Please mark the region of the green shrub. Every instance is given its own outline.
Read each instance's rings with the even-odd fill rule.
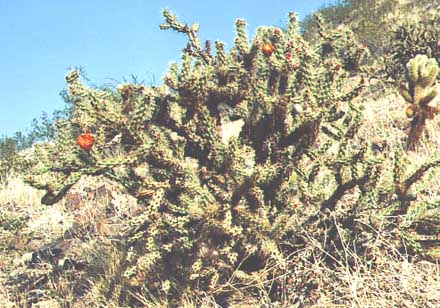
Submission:
[[[23,157],[18,154],[18,148],[20,147],[20,143],[18,142],[20,139],[8,137],[3,137],[0,141],[0,183],[4,183],[9,175],[13,172],[18,173],[23,172],[29,168],[29,161]]]
[[[440,37],[439,16],[435,17],[428,17],[424,20],[412,19],[408,18],[400,23],[393,31],[392,37],[387,48],[389,51],[385,56],[385,67],[386,77],[392,78],[394,80],[401,81],[405,79],[406,73],[406,64],[418,54],[439,60],[440,58],[440,45],[438,44]]]
[[[0,214],[0,227],[5,230],[7,231],[16,232],[20,231],[26,224],[28,219],[26,217],[20,216],[15,216],[10,214],[12,213],[6,213],[4,212]]]

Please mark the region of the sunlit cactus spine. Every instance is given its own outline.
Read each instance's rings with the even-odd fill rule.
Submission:
[[[415,150],[420,143],[426,125],[426,121],[434,118],[440,111],[438,107],[433,105],[437,96],[438,92],[435,85],[439,69],[437,61],[424,55],[418,55],[407,63],[407,75],[408,87],[401,85],[399,90],[404,99],[408,103],[405,110],[406,116],[411,119],[411,126],[408,136],[407,149],[411,151]]]

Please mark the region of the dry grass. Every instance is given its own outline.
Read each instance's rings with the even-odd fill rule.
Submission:
[[[368,253],[368,260],[358,256],[352,248],[345,246],[341,253],[347,262],[334,259],[337,265],[333,268],[322,266],[316,267],[316,275],[321,277],[321,290],[318,302],[312,307],[438,307],[440,303],[440,289],[439,274],[440,268],[438,264],[422,261],[416,263],[407,261],[409,257],[395,250],[394,246],[378,233]],[[320,243],[315,243],[316,247],[320,250]]]

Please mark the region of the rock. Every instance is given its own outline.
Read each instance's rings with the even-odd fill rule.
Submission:
[[[111,190],[108,189],[105,184],[104,184],[95,189],[86,189],[88,198],[91,199],[106,199],[108,200],[112,198],[112,195]]]
[[[84,205],[84,201],[80,193],[72,193],[68,192],[65,197],[65,199],[66,205],[70,208],[77,210],[81,209]]]

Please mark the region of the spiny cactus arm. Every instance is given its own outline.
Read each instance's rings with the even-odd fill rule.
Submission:
[[[224,60],[215,67],[216,72],[214,81],[209,90],[213,96],[213,100],[222,101],[231,107],[236,106],[240,101],[250,99],[250,90],[258,87],[256,84],[259,76],[263,77],[260,71],[262,65],[266,64],[266,63],[261,54],[261,48],[258,37],[256,36],[249,49],[248,53],[241,55],[236,55],[237,50],[233,48],[227,57],[224,55]],[[225,51],[221,49],[217,51],[219,58]]]
[[[84,173],[80,171],[78,172],[72,172],[69,174],[58,178],[58,180],[50,183],[46,183],[42,184],[42,183],[31,176],[25,179],[25,183],[27,183],[38,189],[46,190],[46,193],[41,200],[42,204],[47,205],[52,205],[57,202],[60,201],[65,194],[81,177]]]
[[[307,96],[306,100],[308,100],[313,106],[313,102],[317,101],[317,99],[315,99],[316,93],[315,95],[311,94],[315,92],[310,92],[305,91],[304,93],[306,97]],[[287,125],[285,126],[289,128],[289,132],[293,131],[292,130],[292,127],[289,125]],[[292,106],[289,106],[288,109],[293,110]],[[311,54],[310,52],[306,52],[306,54]],[[273,81],[272,84],[276,83],[277,82]],[[353,93],[354,96],[357,93]],[[321,100],[324,101],[329,101],[327,100]],[[245,128],[244,130],[246,131],[246,127]],[[274,80],[276,79],[272,79]],[[348,99],[347,97],[346,99]],[[246,124],[244,125],[246,126]],[[301,43],[300,44],[301,46]]]
[[[216,123],[209,114],[208,108],[203,105],[198,106],[198,111],[194,118],[192,122],[195,127],[194,132],[197,137],[197,147],[202,151],[197,153],[193,151],[191,156],[198,158],[200,162],[209,166],[215,166],[220,167],[222,159],[223,145],[221,141],[221,136],[219,135],[219,131],[216,127],[217,125]]]
[[[362,123],[362,112],[353,104],[349,102],[349,110],[344,116],[341,123],[338,124],[333,122],[333,126],[339,128],[340,134],[337,136],[341,136],[340,141],[338,145],[338,156],[343,157],[346,153],[350,152],[348,148],[348,144],[350,140],[354,137],[360,127]]]
[[[312,132],[319,130],[324,110],[320,108],[316,105],[315,98],[311,95],[310,91],[305,91],[301,97],[296,97],[287,101],[287,106],[282,107],[285,109],[290,110],[291,118],[294,122],[284,128],[286,129],[279,142],[279,143],[282,148],[292,145],[297,145],[299,140],[303,140],[313,136]]]
[[[230,203],[232,207],[236,206],[244,195],[255,185],[256,185],[256,182],[258,175],[257,171],[255,173],[243,180],[243,181],[234,191],[231,197],[231,199]]]
[[[327,31],[328,33],[327,25],[325,24],[321,14],[317,13],[313,14],[313,17],[316,22],[318,33],[323,39],[328,39],[328,36]]]
[[[405,185],[405,189],[406,191],[411,188],[411,186],[417,182],[432,168],[434,168],[440,166],[440,159],[436,159],[425,163],[421,166],[411,175],[404,181]]]
[[[257,211],[262,218],[267,218],[267,213],[268,207],[267,209],[266,203],[264,199],[264,190],[257,186],[255,186],[250,189],[249,190],[246,196],[246,198],[249,204],[251,209],[257,209]]]
[[[139,196],[141,189],[139,183],[129,177],[120,175],[115,170],[106,168],[108,169],[102,169],[102,175],[109,179],[121,184],[122,186],[126,188],[128,193],[136,197],[139,197],[139,199],[143,199],[144,196],[140,197]]]
[[[69,94],[75,103],[74,117],[80,126],[84,128],[85,125],[92,126],[96,126],[96,123],[109,123],[109,125],[114,125],[120,123],[121,115],[120,116],[121,109],[119,103],[115,102],[115,95],[106,90],[92,89],[89,88],[78,79],[69,82]],[[92,109],[94,113],[89,112]]]
[[[381,191],[379,185],[379,181],[382,171],[381,167],[384,160],[385,159],[374,161],[373,160],[366,162],[369,163],[373,162],[373,166],[371,166],[369,170],[370,174],[369,178],[370,180],[358,186],[361,192],[358,198],[353,207],[350,211],[349,215],[354,218],[358,210],[368,210],[377,205]]]
[[[235,39],[235,45],[240,54],[245,55],[248,53],[250,48],[246,30],[245,31],[246,24],[245,20],[241,19],[237,19],[235,25],[236,23],[236,31],[237,35]]]
[[[349,104],[349,112],[347,112],[346,116],[342,122],[342,126],[345,130],[346,129],[344,137],[346,139],[352,139],[357,132],[362,124],[362,105],[358,106],[361,108],[359,108],[354,104],[351,101]]]
[[[417,56],[408,62],[407,67],[408,74],[410,86],[412,88],[414,87],[416,82],[419,80],[420,76],[420,72],[419,67],[420,61],[422,61],[426,58],[418,54],[418,56]]]
[[[122,126],[123,122],[123,115],[119,114],[112,110],[105,110],[99,105],[104,103],[102,102],[98,102],[97,98],[93,95],[89,93],[90,106],[86,106],[82,108],[80,106],[80,110],[84,112],[88,112],[91,105],[94,111],[94,117],[96,120],[96,126],[104,125],[116,128]]]
[[[286,47],[288,47],[288,43],[287,38],[285,32],[278,28],[272,27],[268,29],[270,38],[274,45],[275,49],[273,55],[268,60],[273,60],[272,64],[275,69],[280,72],[282,71],[287,59],[286,56],[287,56],[286,51]]]
[[[335,208],[338,201],[345,195],[346,195],[346,192],[354,188],[354,187],[363,185],[369,181],[370,181],[370,172],[366,171],[363,176],[359,178],[355,178],[343,183],[342,185],[338,185],[336,189],[333,192],[330,197],[323,202],[320,208],[321,213],[322,212],[326,210],[334,211]]]
[[[397,149],[396,148],[394,152],[393,173],[393,186],[392,192],[396,194],[397,195],[397,199],[403,199],[407,192],[407,188],[405,182],[405,175],[408,164],[408,160],[404,158],[401,152]]]
[[[205,50],[202,50],[202,46],[199,38],[198,37],[197,33],[199,29],[199,24],[196,23],[191,26],[182,23],[178,21],[176,15],[165,9],[163,11],[163,15],[165,19],[165,23],[160,25],[160,29],[165,30],[170,28],[178,32],[184,33],[188,36],[190,45],[193,49],[192,51],[195,55],[203,60],[206,64],[210,64],[212,61],[212,56],[210,53],[210,47],[206,46]]]
[[[196,221],[211,220],[216,215],[217,215],[223,211],[221,204],[213,193],[207,186],[201,186],[201,183],[196,180],[195,176],[197,176],[196,172],[189,172],[185,174],[190,175],[190,176],[184,178],[193,177],[193,179],[185,183],[181,180],[182,185],[178,185],[178,189],[182,189],[182,193],[178,197],[181,203],[179,205],[180,211],[186,213],[192,220]]]
[[[62,167],[54,165],[43,168],[34,172],[37,177],[31,176],[27,178],[26,182],[38,189],[43,189],[47,191],[47,194],[43,197],[42,202],[43,204],[50,205],[55,203],[62,199],[67,191],[84,175],[94,175],[92,176],[104,175],[114,179],[116,178],[110,175],[115,174],[113,169],[128,164],[129,158],[123,157],[114,157],[102,159],[97,155],[95,155],[97,161],[88,161],[88,165],[76,166],[66,166]],[[49,172],[55,174],[56,178],[48,183],[42,184],[40,180],[37,180],[39,174],[45,174]],[[137,185],[127,179],[123,179],[120,176],[117,181],[123,184],[130,184],[125,187],[132,189]]]
[[[421,85],[425,87],[429,87],[433,85],[436,80],[439,70],[439,68],[436,60],[432,58],[427,60],[425,66],[420,66],[419,68],[420,80]]]
[[[439,112],[438,107],[429,105],[437,96],[437,90],[434,84],[436,80],[439,70],[438,64],[435,59],[428,59],[428,57],[424,55],[418,55],[407,63],[407,79],[409,86],[409,90],[404,86],[400,86],[399,92],[409,104],[406,109],[406,113],[408,117],[412,118],[411,124],[411,128],[408,135],[407,147],[410,151],[415,150],[419,143],[426,125],[426,120],[433,119]]]
[[[365,158],[366,149],[366,145],[362,146],[359,150],[355,151],[350,151],[348,155],[347,152],[341,142],[339,149],[334,158],[330,158],[323,160],[323,164],[330,170],[333,172],[336,181],[339,185],[341,183],[342,179],[341,169],[344,167],[348,167],[357,168],[358,164],[360,165],[364,164]],[[358,177],[351,168],[351,177],[354,178]]]
[[[302,88],[309,89],[315,89],[317,80],[317,73],[314,68],[317,61],[317,56],[310,48],[307,42],[302,41],[298,41],[299,45],[298,46],[298,61],[299,59],[298,80],[299,84],[302,85]],[[315,94],[312,92],[306,92],[309,97],[311,93],[313,95]],[[311,102],[315,104],[313,99]]]
[[[323,162],[322,158],[326,158],[329,159],[329,158],[326,152],[329,150],[333,143],[332,139],[328,141],[321,145],[320,145],[318,149],[313,149],[306,151],[305,150],[305,154],[312,162],[309,173],[308,172],[307,179],[307,183],[309,183],[309,187],[315,180],[315,178],[323,166],[324,165],[329,164],[327,163],[323,163]]]
[[[74,148],[61,147],[60,153],[58,157],[57,163],[53,162],[47,162],[47,164],[33,171],[33,174],[27,182],[38,189],[45,189],[47,193],[41,202],[48,205],[52,204],[60,200],[65,194],[79,179],[83,175],[110,175],[114,172],[113,169],[126,165],[131,161],[132,157],[107,157],[102,153],[94,148],[88,152]],[[55,179],[50,179],[48,183],[41,183],[41,175],[49,172],[55,175]],[[119,182],[125,183],[129,180],[119,178]],[[135,185],[131,183],[128,188],[132,189]]]
[[[321,125],[321,131],[329,137],[337,141],[341,140],[341,130],[336,126],[330,126],[328,127],[323,125],[322,127]],[[336,132],[334,131],[335,129],[336,131]]]
[[[237,81],[230,85],[224,86],[216,84],[212,67],[208,66],[196,65],[193,69],[188,65],[184,64],[190,62],[190,56],[185,56],[184,59],[181,72],[178,78],[179,86],[179,98],[177,102],[183,109],[182,127],[186,126],[186,131],[190,130],[197,134],[202,133],[201,142],[204,137],[207,144],[212,144],[215,139],[218,139],[216,134],[219,130],[220,119],[219,104],[223,104],[227,101],[235,102],[238,90]]]
[[[231,197],[229,201],[232,207],[236,206],[240,201],[244,197],[248,195],[252,191],[259,190],[263,186],[268,187],[279,177],[280,173],[284,174],[283,172],[287,173],[286,168],[279,163],[272,163],[268,161],[262,164],[256,164],[251,170],[250,174],[240,177],[240,181],[231,188],[232,192]]]
[[[319,36],[328,42],[332,42],[342,38],[343,37],[343,33],[342,31],[334,30],[330,30],[327,24],[320,13],[316,13],[312,15],[314,19],[315,19],[318,31]]]
[[[296,13],[294,12],[289,12],[288,15],[289,20],[288,23],[286,34],[287,39],[290,41],[291,41],[298,36],[298,17]]]
[[[418,105],[423,98],[426,105],[430,101],[426,98],[431,98],[435,97],[436,91],[431,88],[434,84],[438,75],[439,69],[436,59],[428,59],[428,57],[424,55],[418,55],[407,63],[409,90],[410,93],[413,98],[413,103]]]
[[[216,53],[216,58],[215,58],[217,65],[222,66],[222,65],[226,65],[226,53],[224,49],[224,43],[220,41],[215,41]]]
[[[320,189],[322,183],[314,183],[315,178],[320,169],[324,167],[332,172],[335,181],[337,185],[343,185],[343,178],[342,171],[344,167],[350,167],[350,177],[354,179],[360,177],[358,174],[365,164],[367,146],[363,145],[359,150],[355,151],[347,149],[348,141],[352,139],[358,130],[361,124],[361,112],[354,107],[351,103],[350,105],[351,109],[346,115],[345,119],[340,123],[333,123],[332,127],[337,130],[337,136],[332,132],[326,134],[332,139],[339,142],[339,150],[335,153],[325,153],[334,142],[330,140],[326,143],[317,151],[312,150],[304,152],[312,162],[311,166],[308,170],[308,185],[310,189],[316,185]],[[355,113],[354,117],[350,114]],[[323,131],[325,134],[325,129]]]
[[[317,95],[317,99],[320,103],[321,108],[325,108],[327,111],[324,116],[327,118],[332,114],[331,109],[333,109],[333,112],[337,112],[339,108],[337,97],[341,92],[346,91],[342,89],[343,87],[344,79],[335,68],[332,62],[328,63],[327,61],[321,69],[320,75],[324,75],[324,78],[320,79],[317,85],[317,90],[316,88]]]
[[[321,202],[318,212],[308,217],[305,221],[301,223],[301,228],[305,228],[318,221],[322,217],[322,213],[326,211],[334,211],[339,200],[348,193],[347,192],[356,187],[365,187],[366,183],[371,183],[375,181],[374,175],[378,174],[381,163],[381,161],[366,161],[364,157],[360,161],[366,162],[364,172],[361,176],[344,181],[340,182],[330,195],[330,196]],[[353,209],[354,211],[357,209]]]
[[[356,97],[360,95],[361,91],[365,88],[365,78],[363,77],[361,77],[354,88],[346,93],[344,93],[338,96],[336,96],[335,100],[338,101],[344,102],[348,102],[352,100]]]
[[[425,163],[416,170],[408,178],[400,180],[396,186],[396,190],[398,195],[398,199],[401,200],[400,206],[395,209],[392,213],[394,215],[403,215],[407,214],[411,202],[406,202],[406,198],[411,187],[420,180],[421,180],[424,175],[432,168],[440,166],[440,159],[435,159]]]
[[[405,100],[405,101],[409,103],[413,103],[413,97],[408,89],[405,85],[401,84],[400,84],[398,88],[399,92]],[[393,84],[395,84],[394,82]]]
[[[178,72],[179,68],[177,63],[176,62],[172,62],[170,65],[169,69],[165,76],[164,77],[164,83],[170,88],[175,91],[179,90],[178,89]]]

